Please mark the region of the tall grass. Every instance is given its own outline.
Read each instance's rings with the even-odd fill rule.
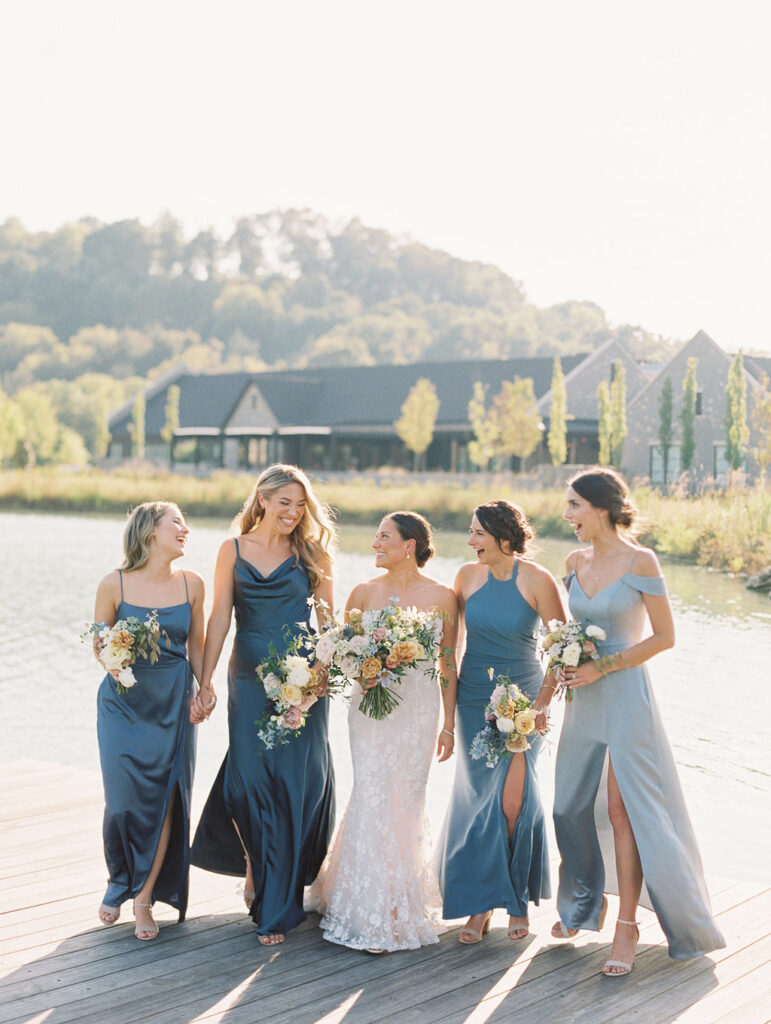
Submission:
[[[140,501],[161,499],[176,501],[188,516],[210,516],[228,520],[237,512],[254,482],[254,475],[217,472],[206,478],[136,469],[111,472],[93,471],[74,473],[51,469],[5,471],[0,473],[0,508],[85,513],[124,513]],[[756,572],[771,565],[771,496],[766,490],[736,490],[691,497],[682,494],[665,496],[653,490],[639,489],[634,495],[647,524],[642,540],[661,554],[732,572]],[[423,512],[437,527],[465,529],[475,505],[499,496],[520,504],[542,536],[572,537],[572,533],[562,518],[564,491],[554,488],[521,490],[507,477],[469,482],[468,478],[435,480],[406,478],[404,483],[379,483],[371,478],[353,477],[343,482],[318,482],[318,492],[333,507],[342,523],[373,524],[386,512],[408,507]]]

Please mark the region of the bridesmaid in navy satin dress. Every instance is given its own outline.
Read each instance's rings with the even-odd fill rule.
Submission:
[[[173,569],[173,562],[182,556],[189,531],[177,506],[166,502],[144,503],[131,512],[124,534],[125,559],[122,568],[107,575],[98,586],[94,621],[112,624],[131,615],[143,619],[156,608],[160,627],[167,635],[161,639],[159,659],[154,665],[141,658],[132,668],[137,683],[121,695],[110,672],[100,686],[97,703],[97,729],[105,795],[103,836],[110,881],[98,914],[104,925],[117,922],[122,902],[134,897],[135,935],[142,940],[154,939],[159,932],[150,912],[155,899],[171,904],[184,920],[188,898],[190,802],[195,756],[195,731],[189,714],[194,692],[194,675],[200,678],[203,646],[204,584],[195,572]]]
[[[467,541],[477,554],[477,562],[462,566],[454,583],[468,640],[459,674],[457,705],[458,761],[452,794],[440,844],[439,872],[445,918],[469,917],[458,938],[465,944],[479,942],[489,925],[493,908],[505,907],[509,914],[508,937],[517,942],[528,935],[528,904],[550,896],[545,820],[537,785],[536,760],[542,741],[531,737],[529,750],[499,761],[494,769],[468,755],[474,735],[484,726],[484,710],[493,687],[487,669],[509,676],[539,709],[547,706],[555,683],[545,675],[537,654],[538,622],[565,618],[556,583],[549,571],[523,556],[533,531],[520,508],[500,499],[476,508]],[[545,726],[545,712],[537,715],[536,728]]]
[[[266,693],[254,670],[267,657],[271,643],[282,653],[287,633],[294,634],[309,620],[312,603],[322,624],[333,607],[330,548],[333,526],[303,472],[294,466],[275,465],[262,472],[238,519],[240,535],[223,542],[217,560],[212,611],[208,624],[201,691],[193,706],[196,714],[208,714],[216,700],[211,681],[235,609],[236,631],[228,672],[229,749],[206,804],[193,842],[192,863],[207,870],[245,877],[244,899],[262,945],[274,945],[304,919],[303,889],[314,881],[327,851],[334,815],[334,778],[327,735],[328,702],[322,699],[313,706],[303,729],[286,743],[268,750],[258,738],[255,722],[267,709]]]

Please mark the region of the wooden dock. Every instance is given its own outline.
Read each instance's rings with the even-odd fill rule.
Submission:
[[[610,949],[614,904],[602,934],[582,933],[574,943],[557,943],[548,933],[556,914],[552,900],[531,917],[531,938],[516,945],[507,939],[503,912],[496,912],[493,929],[481,945],[460,946],[455,924],[436,946],[377,957],[324,943],[313,917],[277,947],[260,947],[241,907],[234,880],[193,870],[188,921],[178,926],[169,908],[159,911],[160,938],[144,944],[133,938],[133,918],[127,905],[124,920],[109,928],[98,925],[95,912],[103,894],[105,874],[100,837],[102,803],[101,782],[96,774],[37,761],[0,765],[0,967],[0,1020],[9,1024],[131,1024],[142,1021],[163,1024],[251,1024],[273,1020],[282,1024],[485,1024],[511,1021],[517,1024],[601,1024],[626,1021],[641,1024],[765,1024],[771,1015],[771,890],[764,885],[715,878],[710,880],[713,908],[728,942],[727,948],[694,961],[670,961],[654,915],[641,910],[641,940],[634,972],[624,979],[605,979],[598,973]]]

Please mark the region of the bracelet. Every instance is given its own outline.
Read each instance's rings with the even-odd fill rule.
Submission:
[[[449,735],[454,738],[455,734],[454,732],[444,728],[440,731]]]

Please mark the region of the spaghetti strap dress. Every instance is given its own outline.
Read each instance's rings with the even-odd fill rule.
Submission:
[[[138,894],[150,873],[169,806],[173,806],[171,834],[165,858],[153,890],[153,900],[169,904],[179,911],[179,921],[184,920],[188,898],[190,807],[195,758],[196,732],[189,720],[189,705],[194,689],[193,673],[187,657],[187,639],[192,617],[186,578],[182,572],[188,599],[182,604],[156,609],[162,634],[159,659],[154,665],[141,658],[133,667],[136,684],[120,695],[115,681],[109,673],[102,679],[97,698],[97,732],[105,799],[103,838],[109,880],[103,903],[114,908]],[[123,577],[120,573],[121,597],[116,619],[134,616],[143,620],[153,609],[124,601]]]
[[[645,665],[614,672],[592,684],[574,690],[572,702],[567,702],[556,762],[554,820],[561,861],[557,904],[560,918],[567,927],[597,929],[603,891],[617,892],[613,839],[607,813],[607,761],[610,756],[622,798],[629,817],[642,864],[644,884],[640,903],[655,911],[668,942],[670,956],[676,959],[694,957],[726,945],[712,916],[697,843],[686,808],[672,753]],[[589,598],[573,569],[566,579],[571,615],[582,623],[601,626],[608,638],[596,643],[600,656],[616,653],[639,641],[647,618],[642,594],[665,595],[664,578],[634,575],[630,571]]]
[[[515,561],[512,578],[501,581],[489,574],[486,583],[467,599],[465,611],[467,643],[458,678],[456,737],[457,764],[450,804],[440,839],[438,867],[444,917],[452,919],[484,913],[495,908],[505,908],[512,917],[528,917],[528,904],[550,896],[549,867],[544,813],[539,792],[535,763],[543,740],[535,737],[525,755],[526,773],[522,806],[511,841],[502,805],[503,789],[511,759],[502,757],[493,769],[488,768],[484,759],[473,760],[468,753],[475,734],[485,726],[484,711],[493,688],[487,669],[509,676],[532,701],[538,693],[545,674],[537,654],[538,615],[516,586],[519,562]]]
[[[254,670],[268,655],[271,642],[281,655],[286,648],[285,635],[295,635],[309,620],[310,583],[304,568],[291,556],[266,577],[239,554],[237,538],[233,594],[236,630],[228,671],[228,706],[229,748],[205,805],[193,842],[192,862],[205,870],[243,877],[245,873],[244,846],[250,859],[256,895],[249,912],[260,934],[284,933],[304,921],[303,889],[314,881],[326,854],[334,818],[334,777],[328,738],[328,700],[319,700],[308,714],[305,726],[285,743],[268,750],[259,738],[256,722],[267,710],[266,693]]]

